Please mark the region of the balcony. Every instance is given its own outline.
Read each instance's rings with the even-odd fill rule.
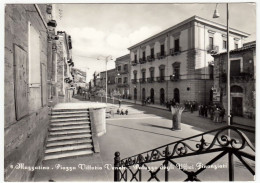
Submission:
[[[128,83],[118,83],[117,86],[120,87],[128,87]]]
[[[160,59],[164,59],[166,56],[166,52],[160,52],[158,53],[157,54],[157,58]]]
[[[137,83],[137,79],[132,79],[131,82],[132,80],[132,84],[136,84]]]
[[[157,77],[157,82],[164,82],[165,80],[165,76],[159,76],[161,77]]]
[[[154,81],[154,77],[150,77],[148,78],[147,79],[148,84],[149,83],[153,83]]]
[[[155,60],[154,55],[150,55],[152,56],[147,56],[147,61],[150,62],[154,61]]]
[[[136,59],[135,61],[131,61],[131,65],[134,66],[136,66],[138,64]]]
[[[146,83],[146,78],[140,78],[139,81],[141,83]]]
[[[128,69],[124,70],[122,70],[117,73],[121,74],[127,74],[128,73]]]
[[[181,53],[181,47],[178,47],[170,49],[170,55],[173,56],[177,55]]]
[[[178,75],[171,75],[170,78],[171,81],[178,81],[180,78],[180,76]]]
[[[207,48],[207,53],[212,54],[213,55],[218,53],[219,51],[219,46],[211,45],[210,44]]]
[[[254,80],[253,74],[249,73],[240,73],[240,75],[236,76],[232,76],[230,77],[230,81],[236,83],[240,83],[252,81]]]
[[[146,59],[144,58],[140,58],[139,61],[140,64],[142,64],[146,63]]]
[[[115,84],[115,81],[109,81],[108,79],[107,84],[110,85]]]

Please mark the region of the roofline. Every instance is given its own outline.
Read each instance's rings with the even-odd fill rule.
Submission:
[[[194,20],[204,23],[205,23],[209,25],[217,27],[221,29],[226,29],[226,26],[209,20],[202,18],[198,16],[195,15],[175,25],[152,36],[128,48],[128,50],[129,50],[141,45],[153,39],[170,31],[177,28]],[[234,29],[229,27],[229,32],[242,35],[242,37],[248,37],[250,34]]]
[[[126,54],[126,55],[116,58],[116,60],[114,61],[116,61],[125,57],[129,56],[130,58],[130,54]]]

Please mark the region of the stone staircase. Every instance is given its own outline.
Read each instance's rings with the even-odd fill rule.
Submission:
[[[94,153],[90,119],[89,114],[89,109],[52,109],[49,131],[45,152],[44,160],[58,159],[62,158],[73,157],[77,156],[90,155]]]

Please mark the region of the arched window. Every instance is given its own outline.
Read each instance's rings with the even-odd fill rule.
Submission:
[[[233,93],[243,93],[243,88],[237,85],[234,85],[233,87],[232,85],[230,91]]]

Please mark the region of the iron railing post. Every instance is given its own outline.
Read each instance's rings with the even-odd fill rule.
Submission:
[[[229,152],[228,155],[229,171],[229,181],[234,181],[234,166],[233,157],[233,153],[231,152]]]
[[[120,177],[119,179],[119,173],[120,169],[119,171],[120,163],[120,154],[117,150],[117,152],[115,152],[114,163],[114,180],[115,182],[119,182],[120,180],[119,181]]]
[[[165,150],[165,182],[168,182],[169,177],[168,162],[169,149],[168,145]]]

